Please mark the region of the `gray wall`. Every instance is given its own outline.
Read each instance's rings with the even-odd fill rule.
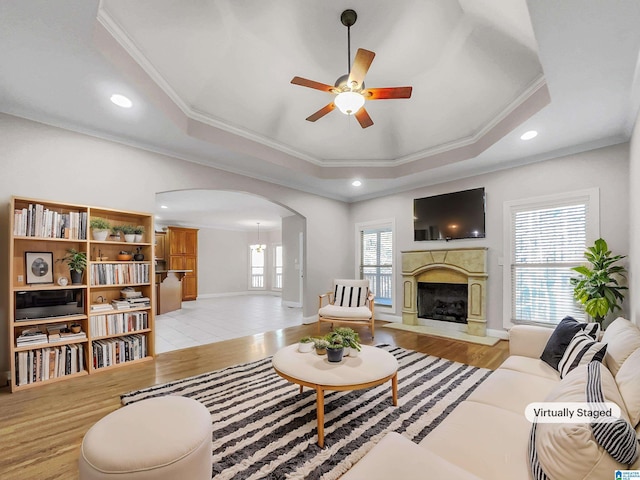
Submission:
[[[286,303],[294,305],[300,303],[300,274],[304,272],[304,266],[299,245],[299,238],[300,234],[304,234],[305,224],[305,219],[299,216],[290,216],[282,219],[283,270],[283,278],[282,301]]]
[[[342,202],[331,200],[304,192],[101,139],[37,123],[0,113],[0,164],[3,170],[0,176],[0,204],[8,205],[11,195],[21,196],[120,209],[154,212],[156,192],[196,188],[232,190],[253,193],[288,207],[306,218],[307,238],[307,249],[315,254],[308,256],[304,293],[304,316],[314,316],[317,309],[317,292],[323,291],[334,276],[349,274],[348,253],[344,248],[351,240],[348,218],[348,207]],[[7,311],[3,308],[0,314],[0,372],[8,369]],[[8,305],[8,254],[0,255],[0,304]],[[0,210],[0,249],[8,253],[7,234],[9,227],[8,207]]]
[[[351,224],[389,218],[396,218],[396,265],[401,266],[401,251],[473,247],[488,247],[488,286],[487,325],[488,329],[503,330],[503,297],[502,292],[503,270],[500,264],[503,250],[503,202],[595,187],[600,188],[600,232],[614,252],[626,255],[629,251],[629,191],[627,177],[629,173],[629,146],[627,143],[529,165],[424,188],[353,204],[351,210]],[[486,239],[460,240],[449,242],[413,242],[413,199],[467,189],[485,186],[486,198]],[[396,281],[395,304],[401,300],[402,278],[399,270]],[[355,254],[352,248],[350,262],[355,262]]]
[[[640,326],[640,210],[640,120],[640,115],[635,124],[630,145],[630,159],[629,182],[630,191],[629,200],[630,215],[629,218],[630,222],[629,233],[630,242],[629,259],[630,266],[629,270],[629,287],[627,304],[629,305],[630,319]]]

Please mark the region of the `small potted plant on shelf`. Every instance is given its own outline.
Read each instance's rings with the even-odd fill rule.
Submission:
[[[90,220],[90,227],[92,231],[92,236],[93,240],[100,241],[105,241],[108,237],[111,226],[110,222],[104,218],[95,217]]]
[[[318,338],[320,339],[314,339],[314,345],[316,352],[316,354],[320,355],[324,355],[327,354],[327,348],[328,348],[330,344],[327,340],[323,338]]]
[[[135,237],[134,241],[140,243],[143,239],[143,235],[145,231],[145,227],[141,225],[139,225],[134,227],[134,233]]]
[[[340,334],[335,331],[328,333],[325,339],[329,342],[329,346],[327,348],[328,361],[333,363],[337,363],[341,361],[343,357],[344,351],[344,338]]]
[[[66,262],[69,268],[71,280],[72,284],[82,284],[82,277],[87,265],[87,260],[86,253],[78,251],[73,248],[69,248],[65,256],[57,260],[59,262]]]
[[[121,231],[124,236],[125,242],[129,243],[133,243],[135,240],[135,229],[136,227],[132,225],[122,225],[121,227]]]
[[[111,227],[111,232],[110,236],[112,241],[120,241],[121,225],[116,225]]]
[[[307,353],[311,352],[314,348],[314,340],[313,338],[309,336],[305,336],[299,340],[298,347],[298,351],[302,353]]]
[[[117,258],[118,261],[131,261],[133,257],[133,255],[131,252],[122,250],[118,253]]]
[[[343,339],[343,343],[345,347],[345,351],[344,355],[347,356],[355,357],[361,349],[360,339],[358,333],[352,329],[347,327],[340,327],[335,329],[335,332],[341,335]]]

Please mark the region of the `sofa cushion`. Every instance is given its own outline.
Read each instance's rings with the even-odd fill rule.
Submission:
[[[590,423],[537,423],[535,446],[541,467],[550,478],[578,479],[594,479],[610,478],[613,471],[628,468],[614,460],[596,440],[593,433]],[[546,402],[586,402],[587,365],[581,365],[570,372],[545,399]],[[606,368],[602,368],[601,381],[603,393],[606,401],[615,403],[621,407],[622,417],[627,419],[623,401],[619,393],[613,377]]]
[[[494,406],[468,401],[464,401],[453,410],[444,421],[419,443],[435,454],[467,471],[473,472],[477,476],[484,479],[499,480],[529,480],[529,473],[526,447],[531,426],[522,412],[518,414]],[[425,470],[420,478],[444,478],[432,476]]]
[[[624,362],[620,368],[615,378],[616,383],[623,400],[632,425],[636,426],[640,425],[640,381],[639,377],[640,367],[640,348],[631,354]]]
[[[391,478],[406,480],[421,480],[425,478],[425,472],[429,472],[429,477],[436,479],[481,480],[477,477],[424,448],[412,442],[396,432],[390,432],[384,436],[380,442],[352,467],[340,480],[387,480]]]
[[[500,366],[497,370],[504,369],[511,370],[541,377],[558,382],[560,380],[558,372],[547,364],[538,358],[533,358],[516,355],[511,355]]]
[[[584,330],[587,324],[576,320],[572,317],[568,316],[561,320],[553,332],[548,341],[540,358],[554,369],[558,370],[558,365],[566,349],[576,333]]]
[[[500,368],[492,373],[489,378],[478,386],[466,400],[494,406],[523,416],[526,406],[531,402],[540,401],[553,390],[558,383],[557,374],[555,380],[512,370]]]
[[[611,323],[605,331],[603,336],[602,341],[608,344],[607,351],[605,358],[605,363],[613,375],[616,376],[620,368],[626,359],[636,350],[640,347],[640,330],[633,324],[629,320],[619,317]]]
[[[597,342],[588,334],[583,331],[580,331],[573,336],[558,365],[558,370],[560,374],[561,378],[565,377],[568,373],[579,365],[584,365],[589,363],[594,360],[602,363],[607,349],[606,343]]]

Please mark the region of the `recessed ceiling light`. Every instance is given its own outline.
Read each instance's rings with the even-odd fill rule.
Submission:
[[[520,138],[523,140],[528,140],[533,138],[537,136],[538,134],[538,132],[534,130],[532,130],[525,132]]]
[[[166,209],[169,207],[165,205],[161,205],[160,208],[162,209]]]
[[[119,94],[113,94],[110,98],[110,99],[114,104],[123,108],[129,108],[132,106],[132,102],[130,99],[123,95]]]
[[[362,182],[359,180],[355,180],[352,182],[352,186],[358,187],[362,185]]]

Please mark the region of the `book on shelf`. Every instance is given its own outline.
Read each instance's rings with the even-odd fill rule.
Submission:
[[[56,342],[68,341],[71,340],[86,339],[87,337],[86,333],[81,331],[77,333],[67,332],[63,332],[51,334],[48,336],[49,342],[53,343]]]
[[[16,339],[16,344],[18,347],[25,346],[47,343],[47,335],[36,327],[32,328],[23,329],[20,334]]]
[[[111,310],[112,308],[111,304],[109,303],[104,303],[100,304],[92,304],[90,308],[91,310],[92,311],[102,311]]]
[[[143,292],[134,290],[132,287],[126,287],[120,291],[121,295],[122,298],[127,299],[132,299],[142,297],[142,293]]]
[[[125,300],[112,300],[111,304],[113,309],[118,310],[130,309],[131,308],[131,304]]]
[[[29,204],[28,207],[14,209],[14,225],[13,232],[14,236],[18,236],[44,238],[53,238],[86,240],[87,218],[87,212],[72,212],[63,213],[47,208],[40,204]]]

